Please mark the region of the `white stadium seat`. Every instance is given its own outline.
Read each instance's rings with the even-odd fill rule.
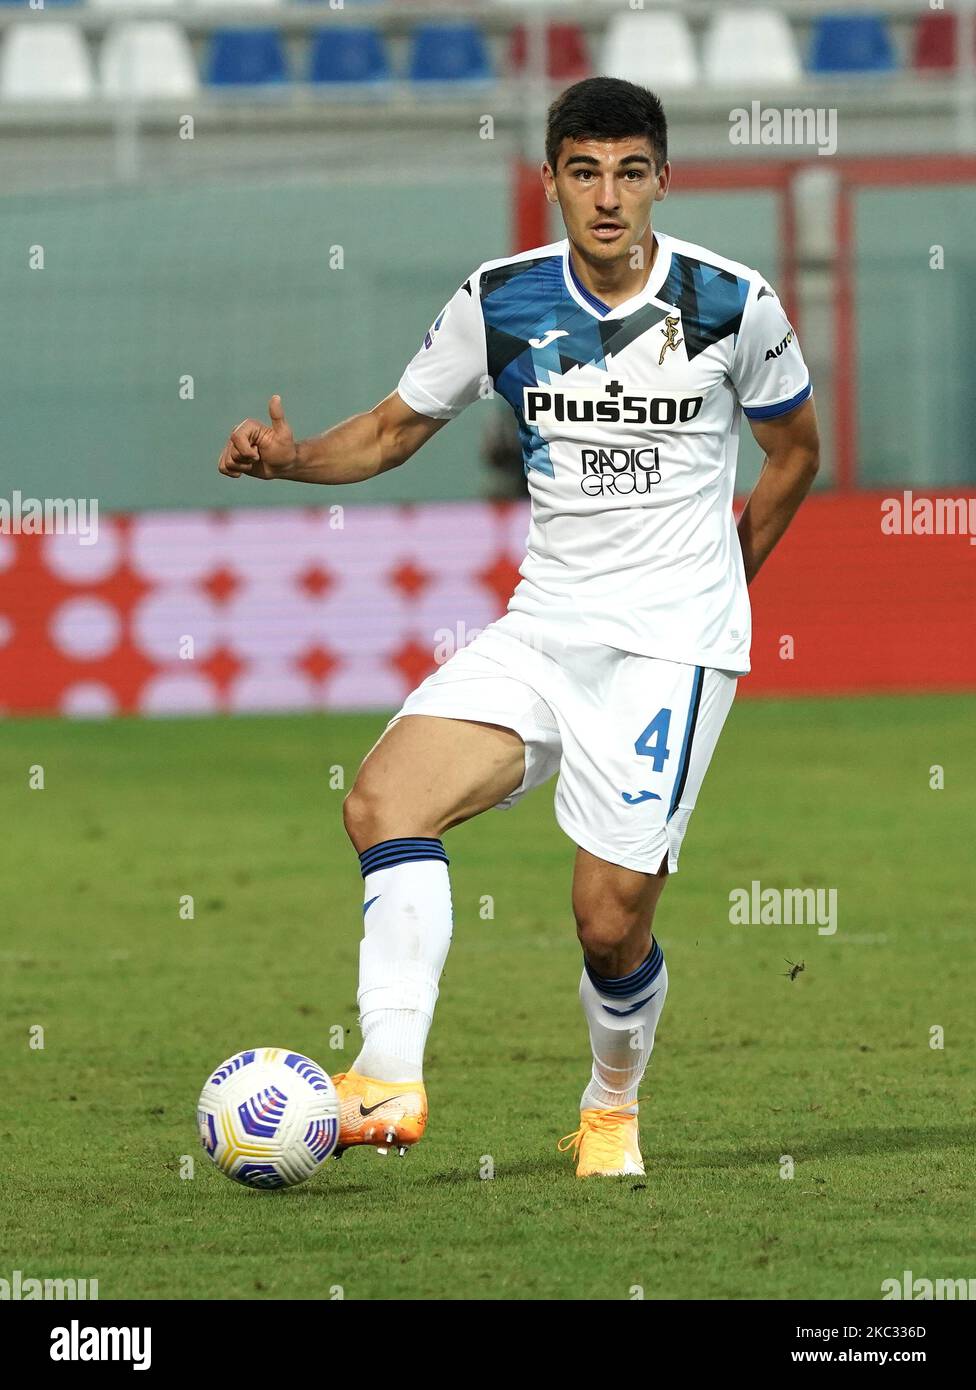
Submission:
[[[654,89],[687,88],[699,82],[699,68],[690,29],[683,17],[671,12],[649,12],[620,15],[611,20],[605,36],[599,71],[604,74],[629,80]]]
[[[189,0],[189,3],[209,9],[214,9],[223,6],[240,9],[272,9],[286,2],[286,0]],[[327,0],[319,0],[321,4]]]
[[[745,82],[789,83],[799,81],[804,73],[790,24],[783,15],[771,10],[737,10],[721,12],[712,21],[705,35],[703,50],[703,67],[706,81],[713,87]]]
[[[46,21],[41,24],[31,21],[15,22],[7,28],[0,51],[0,99],[8,101],[57,100],[76,100],[90,98],[94,91],[94,80],[90,55],[81,31],[72,23]]]
[[[179,0],[87,0],[87,4],[94,9],[110,10],[123,9],[129,12],[143,7],[157,9],[179,3]]]
[[[103,95],[112,98],[182,98],[195,95],[199,89],[199,81],[192,48],[185,32],[171,21],[126,21],[113,24],[105,36],[99,59],[99,74]]]

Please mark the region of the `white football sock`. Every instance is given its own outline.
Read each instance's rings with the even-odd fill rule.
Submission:
[[[393,1082],[422,1080],[423,1054],[438,994],[438,984],[452,936],[452,906],[447,857],[440,839],[416,837],[383,841],[359,855],[364,878],[364,938],[360,950],[359,1005],[364,1044],[351,1069],[368,1076]]]
[[[654,940],[649,956],[633,973],[616,979],[603,979],[585,963],[580,985],[580,998],[589,1027],[593,1058],[591,1080],[581,1099],[581,1108],[610,1108],[634,1103],[653,1048],[656,1028],[664,1005],[668,986],[667,968],[659,944]]]

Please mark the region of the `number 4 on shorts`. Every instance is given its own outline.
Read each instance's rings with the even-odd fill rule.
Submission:
[[[647,756],[653,758],[653,771],[657,773],[663,771],[664,764],[670,755],[670,749],[666,746],[672,712],[670,708],[662,708],[640,735],[635,743],[635,751],[640,756]]]

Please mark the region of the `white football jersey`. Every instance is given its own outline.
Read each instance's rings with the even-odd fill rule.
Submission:
[[[752,619],[732,505],[741,410],[752,419],[774,418],[797,407],[812,394],[809,374],[780,300],[758,272],[695,245],[655,232],[659,249],[647,283],[635,297],[611,309],[586,289],[572,270],[568,240],[481,265],[441,311],[398,384],[398,393],[413,410],[436,419],[451,419],[477,398],[500,391],[517,417],[531,499],[527,554],[508,610],[589,641],[648,656],[747,673]]]

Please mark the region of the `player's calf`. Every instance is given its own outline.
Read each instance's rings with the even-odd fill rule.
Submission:
[[[651,1054],[667,990],[667,971],[661,946],[651,935],[654,911],[667,877],[665,864],[657,875],[637,873],[579,850],[574,881],[573,904],[584,960],[579,995],[590,1033],[592,1056],[591,1076],[581,1098],[580,1128],[560,1143],[562,1150],[572,1144],[579,1177],[642,1174],[644,1170],[638,1140],[637,1093]]]
[[[444,829],[494,804],[519,785],[522,775],[522,743],[511,731],[448,719],[414,716],[396,720],[367,757],[344,805],[344,823],[359,856],[364,883],[363,922],[358,999],[364,1044],[350,1071],[335,1079],[343,1102],[339,1148],[369,1144],[386,1153],[393,1146],[401,1152],[423,1136],[428,1104],[423,1081],[423,1055],[452,933],[452,907],[447,855],[440,837]]]

